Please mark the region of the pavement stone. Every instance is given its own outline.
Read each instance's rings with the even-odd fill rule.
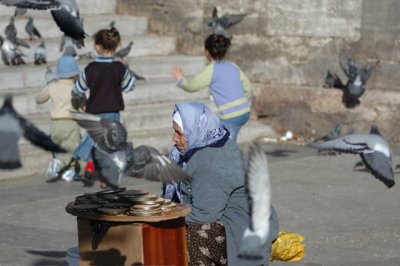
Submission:
[[[352,171],[354,163],[359,160],[358,156],[349,155],[331,156],[317,156],[315,150],[302,146],[277,143],[261,143],[268,157],[271,177],[273,204],[278,213],[281,230],[299,233],[305,237],[306,255],[301,261],[289,263],[295,266],[396,266],[400,263],[400,230],[398,204],[400,197],[398,185],[388,189],[380,182],[364,171]],[[68,183],[63,181],[47,184],[43,176],[36,175],[0,181],[0,239],[0,265],[67,265],[65,261],[66,250],[77,244],[76,218],[65,212],[65,206],[78,195],[99,190],[98,185],[87,189],[79,182]],[[125,178],[122,183],[129,188],[144,189],[153,193],[160,193],[160,183],[130,178]],[[393,163],[400,161],[399,150],[395,150]],[[274,266],[288,265],[287,262],[274,261],[270,264]],[[242,145],[243,152],[248,151],[248,145]]]

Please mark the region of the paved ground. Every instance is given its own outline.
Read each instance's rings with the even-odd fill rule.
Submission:
[[[288,145],[266,144],[264,146],[269,158],[273,189],[273,203],[279,215],[281,230],[293,231],[305,236],[306,256],[302,261],[289,264],[295,266],[315,266],[319,265],[334,266],[340,265],[355,266],[389,266],[400,265],[400,213],[399,209],[400,195],[399,186],[388,189],[368,173],[360,171],[352,171],[353,164],[359,159],[355,156],[345,155],[334,157],[316,156],[315,151],[305,147]],[[75,196],[91,191],[96,191],[99,187],[85,188],[78,182],[72,183],[60,182],[52,184],[45,183],[42,176],[29,177],[0,181],[0,265],[66,265],[65,254],[68,248],[77,244],[76,218],[66,213],[64,209],[67,203],[73,200]],[[127,178],[123,183],[130,188],[138,188],[157,193],[160,184]],[[289,265],[283,262],[274,262],[270,265]],[[396,155],[395,162],[399,162],[400,158]]]

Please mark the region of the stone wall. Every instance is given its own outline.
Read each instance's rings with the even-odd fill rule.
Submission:
[[[255,99],[259,116],[266,115],[261,109],[281,110],[271,115],[278,117],[281,124],[286,124],[291,121],[279,106],[290,108],[297,93],[287,93],[285,98],[279,98],[279,103],[269,101],[267,98],[279,93],[279,88],[295,90],[299,87],[312,87],[321,89],[328,69],[332,70],[345,80],[346,79],[338,64],[338,54],[342,51],[354,58],[359,64],[373,64],[380,60],[368,82],[366,95],[371,91],[399,91],[400,77],[399,73],[400,49],[400,1],[394,0],[377,1],[373,0],[256,0],[252,1],[238,0],[222,1],[198,0],[120,0],[118,8],[120,13],[126,13],[146,15],[151,18],[150,30],[158,34],[176,34],[180,53],[201,55],[203,51],[203,40],[211,31],[206,24],[210,19],[213,6],[216,2],[220,14],[229,13],[247,13],[242,22],[231,29],[233,36],[233,43],[229,57],[241,66],[253,83],[261,83],[261,86],[255,86],[256,90],[266,90],[255,94],[264,96]],[[309,109],[303,105],[306,117],[321,112],[325,114],[324,119],[331,125],[346,116],[346,110],[339,109],[335,112],[325,113],[317,108]],[[383,114],[386,118],[392,115],[394,120],[400,108],[392,104],[390,110]],[[381,123],[379,117],[372,118],[363,116],[358,120],[366,125],[373,122]],[[378,108],[367,104],[378,104],[371,101],[362,101],[362,110]],[[340,98],[324,99],[338,105],[341,105]],[[291,128],[305,134],[312,131],[302,128]],[[317,123],[310,127],[318,128]],[[328,130],[322,126],[321,131]],[[390,128],[385,124],[384,128]]]

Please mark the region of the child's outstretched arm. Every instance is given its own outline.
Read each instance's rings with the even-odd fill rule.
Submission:
[[[35,100],[37,104],[42,104],[46,102],[50,99],[50,96],[49,85],[48,85],[36,95]]]
[[[200,72],[195,75],[191,78],[187,78],[183,76],[183,71],[176,67],[172,69],[172,73],[173,75],[177,80],[177,86],[182,89],[189,92],[194,92],[205,88],[209,86],[211,82],[213,70],[213,64],[209,64]]]

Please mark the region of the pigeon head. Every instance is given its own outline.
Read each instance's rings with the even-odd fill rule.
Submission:
[[[32,23],[33,22],[33,18],[31,17],[28,18],[28,23]]]
[[[11,94],[7,94],[4,98],[3,107],[1,108],[8,107],[12,107],[12,96]]]
[[[374,134],[381,135],[380,131],[379,130],[377,125],[376,124],[372,124],[374,125],[371,125],[370,132],[370,134]]]
[[[115,148],[117,149],[125,145],[126,144],[127,136],[127,131],[124,126],[121,123],[114,121],[111,124],[111,129],[108,135],[107,136],[107,141],[108,143],[112,143]]]
[[[132,42],[131,40],[128,45],[130,47],[134,44],[133,40]]]

